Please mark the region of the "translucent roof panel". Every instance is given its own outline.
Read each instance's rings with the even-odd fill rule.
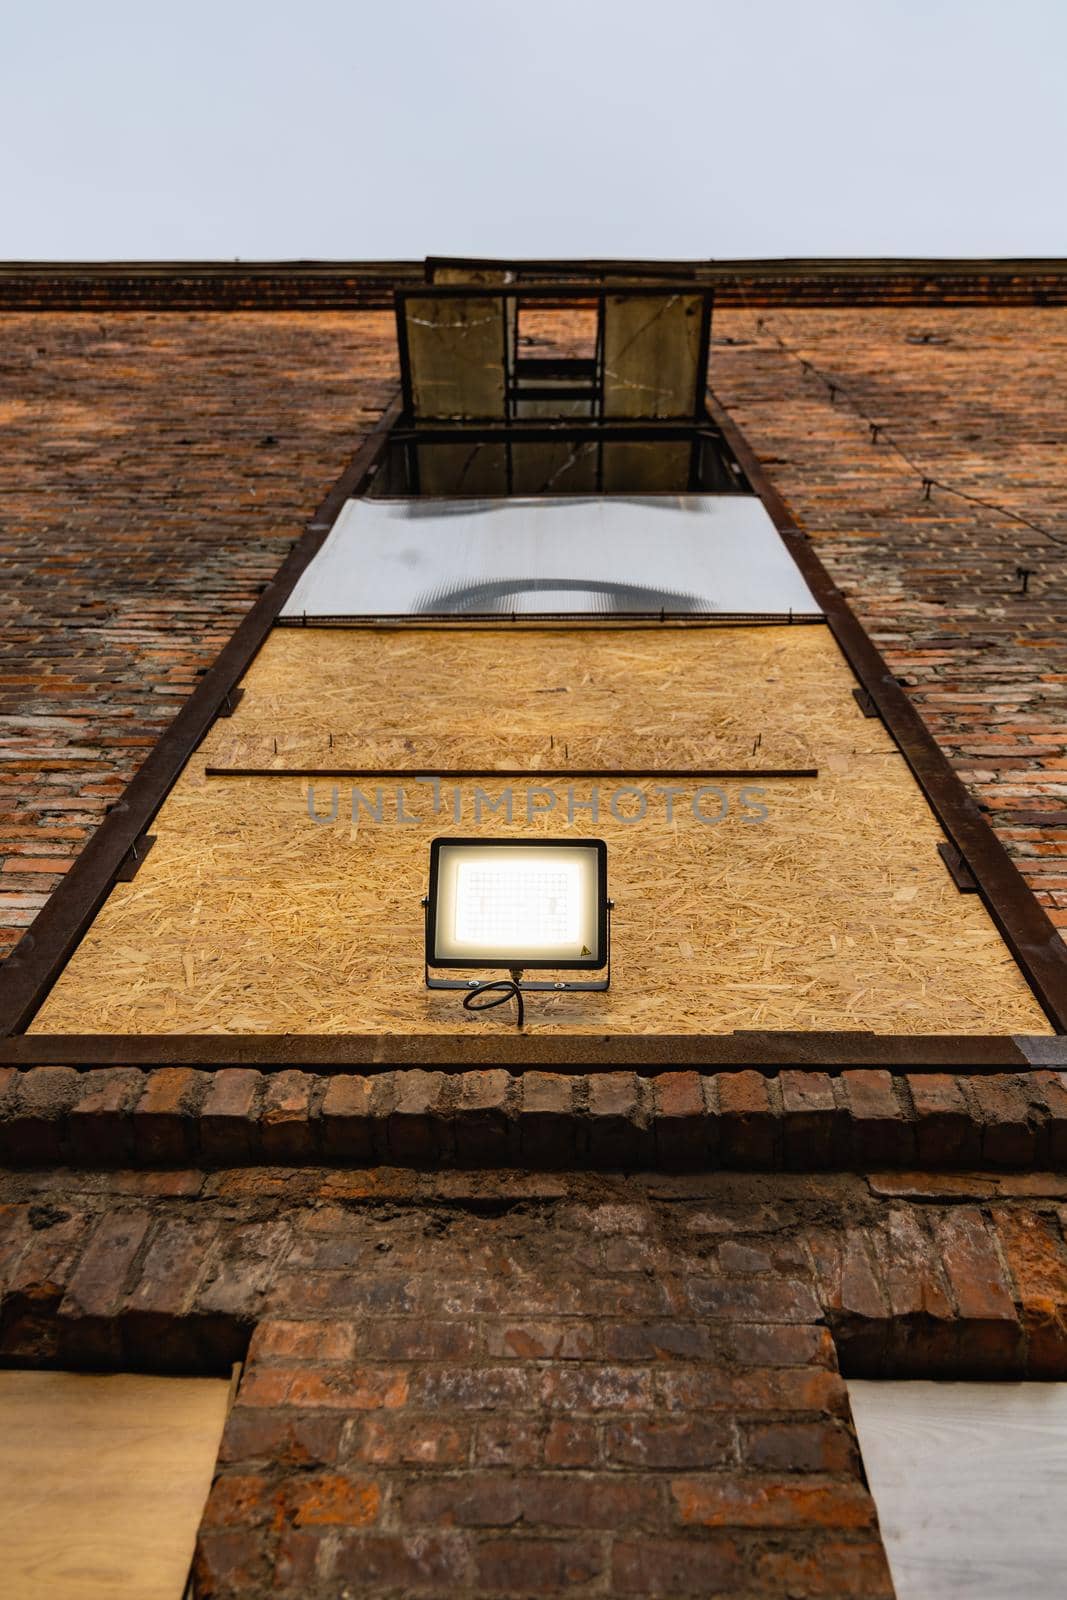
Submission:
[[[347,619],[365,617],[624,615],[821,616],[820,609],[758,498],[733,494],[613,498],[589,497],[485,500],[350,500],[321,549],[302,576],[281,614],[283,619]]]

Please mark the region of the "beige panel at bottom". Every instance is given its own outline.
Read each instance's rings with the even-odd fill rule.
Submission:
[[[229,1387],[227,1380],[10,1371],[0,1374],[0,1591],[6,1600],[181,1600],[226,1416]]]
[[[426,891],[430,839],[442,834],[602,836],[608,843],[609,892],[614,901],[611,990],[603,994],[533,995],[526,1011],[530,1032],[716,1033],[745,1029],[871,1030],[881,1033],[1049,1033],[1049,1025],[977,896],[960,896],[936,851],[942,833],[882,724],[864,719],[851,695],[853,679],[825,627],[634,631],[283,631],[274,635],[246,678],[247,693],[233,721],[218,724],[153,824],[158,841],[133,883],[117,886],[33,1024],[32,1032],[480,1032],[513,1027],[505,1008],[476,1018],[464,1013],[456,996],[423,987],[421,897]],[[820,772],[816,779],[726,779],[700,798],[707,776],[673,780],[682,790],[669,801],[653,779],[464,780],[457,813],[447,779],[435,815],[431,786],[387,776],[309,783],[296,777],[206,778],[203,769],[267,747],[274,762],[380,749],[406,727],[416,751],[443,731],[460,766],[464,737],[555,741],[603,737],[614,765],[634,730],[654,745],[657,728],[697,743],[702,725],[709,747],[748,764],[803,748]],[[513,821],[475,806],[479,785],[494,804],[511,788]],[[599,816],[581,808],[598,789]]]

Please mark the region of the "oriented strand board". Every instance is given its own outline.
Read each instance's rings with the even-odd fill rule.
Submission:
[[[31,1371],[0,1372],[0,1542],[3,1570],[0,1588],[5,1600],[181,1600],[225,1420],[229,1388],[227,1380]]]
[[[941,832],[881,723],[864,719],[851,696],[852,677],[826,628],[463,631],[276,630],[245,679],[246,693],[234,718],[217,724],[154,823],[157,844],[132,884],[117,886],[36,1019],[33,1032],[448,1032],[511,1027],[505,1010],[471,1019],[455,997],[423,988],[421,895],[425,892],[430,839],[451,832],[524,836],[568,831],[606,838],[614,912],[612,988],[606,993],[530,997],[528,1028],[572,1032],[730,1032],[736,1029],[869,1029],[879,1032],[1049,1032],[1045,1019],[977,897],[959,895],[936,852]],[[821,773],[817,779],[768,780],[762,797],[745,796],[746,780],[723,780],[723,798],[688,779],[672,802],[646,779],[609,809],[616,782],[574,778],[569,825],[567,782],[464,780],[457,803],[446,777],[436,800],[431,784],[372,777],[353,784],[283,778],[205,778],[204,767],[277,737],[280,763],[294,750],[389,749],[406,736],[421,751],[446,738],[454,766],[490,740],[524,746],[604,740],[615,755],[628,741],[703,741],[717,752],[809,750]],[[599,816],[581,808],[598,786]],[[504,788],[512,790],[512,821],[506,822]]]

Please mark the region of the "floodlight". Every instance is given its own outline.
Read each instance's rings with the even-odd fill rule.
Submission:
[[[427,988],[467,989],[466,1009],[483,1009],[516,997],[522,1019],[521,991],[607,990],[610,980],[609,901],[607,897],[605,841],[592,839],[441,838],[431,841],[429,891],[425,901],[425,975]],[[510,979],[496,983],[432,976],[430,968],[508,970]],[[521,976],[526,969],[607,973],[600,978],[527,981]],[[502,991],[497,999],[473,1006],[467,1002],[490,988]]]

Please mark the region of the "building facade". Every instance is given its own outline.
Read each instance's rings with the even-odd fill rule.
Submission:
[[[535,631],[572,646],[575,625],[422,630],[390,657],[381,628],[274,626],[295,583],[382,452],[400,378],[392,289],[417,290],[412,269],[5,272],[5,756],[0,903],[7,947],[0,1117],[4,1178],[0,1346],[6,1367],[213,1376],[241,1366],[195,1548],[194,1595],[891,1595],[892,1581],[850,1408],[848,1379],[1063,1379],[1067,1311],[1064,925],[1065,640],[1062,269],[1046,265],[804,264],[713,273],[709,426],[792,544],[810,546],[828,579],[819,610],[881,654],[884,684],[818,658],[825,625],[749,606],[715,629],[638,625],[597,633],[567,680]],[[505,1006],[479,1019],[422,988],[418,873],[396,814],[383,825],[411,911],[369,880],[382,911],[365,964],[344,966],[354,906],[330,898],[374,821],[327,831],[304,811],[307,768],[375,792],[374,778],[502,771],[555,772],[536,743],[563,731],[584,752],[561,775],[626,777],[781,782],[787,830],[762,829],[690,826],[677,884],[666,881],[664,841],[608,817],[617,967],[606,1003],[531,994],[521,1034]],[[584,333],[549,296],[525,325],[526,353],[573,361]],[[601,734],[539,691],[573,692],[585,673],[616,696]],[[676,743],[663,755],[662,706],[637,692],[656,672],[670,676]],[[472,660],[492,716],[477,727],[456,695]],[[713,761],[685,695],[695,682],[720,740]],[[599,496],[655,493],[630,464]],[[748,918],[727,963],[699,966],[729,935],[744,900]],[[790,811],[789,793],[816,777],[828,784],[810,811]],[[704,909],[683,928],[671,910],[696,891]],[[272,767],[294,780],[276,820]],[[692,841],[714,837],[726,880]],[[879,777],[849,790],[863,760]]]

